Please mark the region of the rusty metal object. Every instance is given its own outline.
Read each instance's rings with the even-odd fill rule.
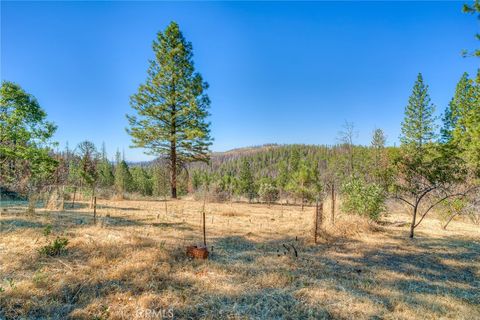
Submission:
[[[188,257],[196,259],[207,259],[209,255],[209,252],[206,247],[190,246],[188,246],[187,249],[186,253]]]

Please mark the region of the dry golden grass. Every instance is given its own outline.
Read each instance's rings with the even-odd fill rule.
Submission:
[[[374,318],[395,319],[480,319],[480,233],[477,226],[461,221],[453,221],[448,231],[442,230],[438,221],[432,218],[426,219],[418,229],[416,240],[408,239],[407,226],[395,227],[398,221],[409,221],[409,217],[398,212],[387,215],[380,225],[373,225],[358,217],[340,216],[333,228],[327,221],[319,245],[311,244],[311,228],[313,209],[288,206],[235,203],[229,204],[207,204],[207,234],[211,257],[208,261],[191,261],[185,257],[185,246],[201,243],[201,201],[185,200],[169,201],[167,215],[163,201],[100,201],[98,210],[99,218],[97,226],[92,226],[93,216],[85,202],[79,209],[54,212],[39,210],[31,217],[19,211],[2,212],[0,235],[0,319],[157,319],[163,318],[244,319],[370,319]],[[57,236],[69,238],[67,254],[54,257],[41,256],[37,250]],[[285,250],[284,244],[293,244],[298,251],[298,258],[290,251]],[[42,232],[48,224],[52,226],[52,233],[47,240]]]

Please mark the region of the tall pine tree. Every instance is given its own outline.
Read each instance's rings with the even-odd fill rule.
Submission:
[[[177,23],[171,22],[164,32],[159,32],[156,39],[153,43],[154,59],[150,61],[150,65],[146,82],[139,87],[138,92],[131,97],[131,105],[138,115],[127,115],[130,127],[127,131],[132,136],[133,146],[149,149],[148,154],[159,155],[167,155],[169,159],[171,192],[172,199],[177,197],[177,171],[184,163],[192,161],[208,161],[211,142],[209,123],[205,120],[209,114],[207,110],[210,104],[209,98],[205,92],[208,86],[199,73],[195,72],[193,61],[192,45],[184,37]]]
[[[435,123],[436,119],[434,115],[435,111],[435,107],[431,102],[428,90],[428,85],[424,84],[422,73],[419,73],[412,92],[405,110],[405,117],[402,123],[401,131],[402,133],[400,139],[403,146],[410,147],[414,149],[417,155],[421,155],[425,145],[433,141],[436,137],[436,127]]]
[[[442,138],[442,142],[446,143],[450,143],[457,148],[469,165],[471,169],[480,170],[480,85],[469,78],[468,74],[464,73],[457,85],[454,96],[446,109],[443,117]]]

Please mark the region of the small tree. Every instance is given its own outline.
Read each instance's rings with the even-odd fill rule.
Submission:
[[[440,207],[439,214],[442,221],[442,227],[445,231],[450,222],[456,217],[466,215],[472,216],[475,214],[474,211],[466,197],[457,197],[459,198],[448,199],[443,202]]]
[[[276,202],[279,198],[279,191],[277,187],[271,182],[269,182],[265,181],[260,184],[259,191],[259,195],[262,201],[266,202],[269,204]]]
[[[132,191],[133,185],[133,179],[129,169],[128,165],[121,155],[118,150],[116,153],[116,161],[114,178],[114,182],[116,193],[119,198],[123,199],[125,192]]]
[[[105,144],[103,142],[102,146],[101,157],[100,161],[98,165],[99,177],[99,184],[101,187],[108,188],[114,185],[114,181],[113,168],[112,163],[108,160],[106,152]]]
[[[131,171],[132,178],[133,182],[133,187],[134,191],[136,191],[145,196],[152,195],[152,180],[147,170],[142,167],[133,167]]]
[[[79,153],[80,159],[80,174],[82,178],[85,185],[89,187],[91,191],[91,203],[90,205],[92,208],[95,195],[96,184],[97,184],[99,174],[97,169],[98,159],[98,154],[95,146],[92,142],[88,141],[82,141],[77,147]]]
[[[355,178],[342,185],[342,211],[368,217],[373,221],[377,221],[385,210],[385,202],[386,196],[384,190],[379,185],[372,183],[367,183],[358,178]]]
[[[291,179],[288,185],[287,184],[287,189],[290,190],[293,195],[301,199],[302,211],[304,208],[305,202],[313,200],[315,195],[321,191],[321,187],[316,173],[314,169],[305,161],[301,161],[296,171],[292,173]]]
[[[412,93],[405,111],[405,118],[402,124],[401,149],[401,157],[395,160],[397,180],[392,188],[395,197],[408,205],[412,211],[412,220],[410,228],[410,237],[414,238],[414,230],[434,207],[447,199],[463,193],[458,191],[458,184],[465,180],[466,172],[464,161],[458,155],[458,150],[451,144],[439,145],[432,141],[436,138],[435,127],[434,107],[430,102],[428,87],[424,84],[421,74],[419,74]],[[417,222],[417,216],[421,217]]]
[[[250,203],[257,195],[256,187],[255,186],[253,174],[250,166],[250,162],[246,160],[243,160],[239,176],[239,189],[240,193],[248,198],[248,199]]]

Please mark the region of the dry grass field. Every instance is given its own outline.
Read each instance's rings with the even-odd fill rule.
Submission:
[[[289,206],[236,203],[228,204],[207,204],[207,241],[212,254],[208,261],[189,260],[185,255],[185,246],[201,243],[201,202],[190,200],[169,201],[167,215],[163,201],[111,201],[99,200],[98,223],[94,227],[91,210],[83,203],[77,208],[59,212],[40,210],[33,216],[27,216],[22,208],[12,209],[1,213],[0,246],[0,319],[157,319],[166,318],[187,319],[480,319],[480,232],[478,226],[460,221],[452,221],[448,231],[441,230],[439,221],[431,217],[418,228],[416,239],[409,240],[407,227],[396,222],[410,219],[395,208],[377,225],[371,225],[362,219],[341,215],[333,228],[328,221],[319,244],[314,245],[311,240],[312,209]],[[48,258],[38,250],[57,236],[66,237],[69,241],[66,253]],[[283,245],[294,244],[299,256],[285,249]],[[46,237],[43,232],[52,225],[52,233]]]

